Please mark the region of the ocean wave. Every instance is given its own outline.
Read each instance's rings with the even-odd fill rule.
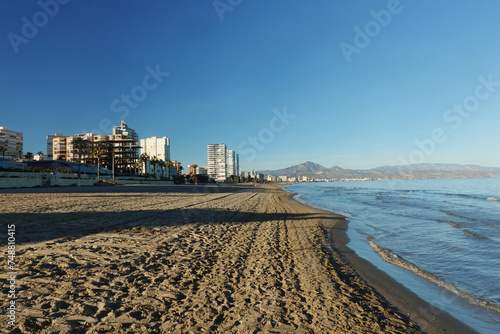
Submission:
[[[457,287],[441,278],[438,277],[431,273],[421,269],[414,264],[406,260],[397,254],[386,248],[380,247],[368,237],[370,245],[384,261],[410,271],[419,276],[441,287],[467,301],[469,304],[500,313],[500,306],[487,300],[482,299],[468,292]]]
[[[463,232],[465,235],[473,238],[480,239],[489,239],[488,237],[481,235],[477,233],[471,231],[467,229],[464,229]]]
[[[447,220],[443,220],[437,219],[436,221],[440,223],[446,223],[453,227],[454,228],[461,228],[462,226],[463,225],[457,222]]]
[[[495,223],[488,222],[487,224],[490,226],[497,228],[500,228],[500,225],[499,225]]]
[[[485,199],[481,195],[471,194],[449,193],[441,193],[437,192],[434,194],[441,195],[457,197],[467,198],[478,199]]]
[[[293,199],[301,203],[310,207],[330,212],[343,216],[347,218],[355,217],[355,215],[350,213],[337,210],[334,210],[330,208],[317,205],[303,199],[302,196],[306,194],[300,193],[302,194],[297,194],[293,196]]]
[[[487,197],[487,200],[490,201],[500,201],[500,198],[491,197]]]
[[[448,215],[451,216],[459,218],[461,218],[465,219],[469,221],[476,221],[478,220],[470,217],[463,216],[455,213],[454,213],[443,210],[439,210],[439,211]]]

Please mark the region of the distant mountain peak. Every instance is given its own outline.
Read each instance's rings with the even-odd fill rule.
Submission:
[[[445,164],[443,163],[426,163],[409,165],[389,166],[383,166],[367,170],[352,170],[334,166],[327,168],[309,160],[304,163],[277,170],[270,170],[262,171],[262,173],[278,176],[287,176],[291,177],[304,176],[322,179],[377,179],[381,180],[394,179],[416,179],[439,178],[463,178],[486,177],[500,177],[500,168],[483,167],[475,165]]]

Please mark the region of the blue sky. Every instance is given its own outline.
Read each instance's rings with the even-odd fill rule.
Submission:
[[[117,126],[122,118],[143,137],[170,136],[172,158],[187,164],[206,165],[206,144],[223,142],[240,154],[242,170],[281,168],[311,160],[327,167],[366,168],[412,162],[472,163],[487,166],[500,166],[500,46],[498,42],[500,2],[494,0],[441,2],[431,1],[345,1],[320,0],[312,2],[227,0],[215,1],[84,1],[74,0],[0,1],[0,125],[24,133],[24,151],[46,151],[45,135],[60,132],[69,135],[89,131],[109,133],[109,124]],[[469,111],[452,108],[465,103]],[[156,79],[149,73],[157,71]]]

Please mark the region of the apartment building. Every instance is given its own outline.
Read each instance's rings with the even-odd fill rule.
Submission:
[[[74,136],[58,136],[53,138],[52,148],[52,152],[53,160],[62,160],[74,162],[86,162],[92,155],[93,140],[94,136],[92,133],[87,133],[85,134],[77,134]],[[80,137],[89,142],[86,149],[81,150],[81,158],[79,155],[79,150],[74,147],[74,141]]]
[[[141,155],[145,153],[151,157],[155,157],[160,160],[166,161],[170,160],[170,142],[169,137],[165,136],[160,138],[152,137],[140,140],[141,151]]]
[[[135,130],[131,128],[128,127],[127,123],[123,120],[122,119],[120,126],[117,126],[113,127],[112,131],[112,135],[122,135],[130,139],[131,139],[137,143],[139,143],[139,137]]]
[[[111,170],[114,168],[116,173],[129,174],[133,174],[136,170],[135,164],[139,157],[139,146],[136,138],[138,137],[134,130],[129,128],[126,132],[123,127],[114,127],[122,130],[112,131],[116,134],[108,135],[96,135],[89,133],[76,134],[75,136],[57,136],[58,134],[52,138],[52,152],[53,160],[61,160],[86,163],[97,164],[98,157],[93,154],[94,147],[99,146],[103,148],[103,154],[99,158],[101,165]],[[87,146],[81,151],[75,147],[74,142],[78,138],[82,138],[87,142]]]
[[[219,182],[221,181],[225,181],[228,175],[227,170],[227,155],[228,151],[226,145],[222,143],[217,144],[211,144],[207,145],[207,149],[208,163],[207,162],[208,175],[215,180]]]
[[[7,158],[13,159],[17,159],[22,157],[23,151],[23,134],[24,133],[10,130],[6,127],[0,127],[0,156]]]
[[[46,136],[47,148],[47,153],[46,153],[48,161],[49,160],[54,160],[53,154],[54,156],[53,149],[53,139],[56,138],[63,137],[65,136],[61,133],[56,133],[53,135],[48,135]]]
[[[176,175],[181,175],[182,171],[182,169],[181,162],[179,162],[175,160],[173,160],[172,163],[173,164],[172,169],[172,175],[178,174]]]
[[[268,180],[266,181],[272,182],[276,182],[277,179],[276,176],[272,175],[267,175],[266,179]]]
[[[228,150],[227,155],[227,170],[228,176],[238,176],[239,174],[239,156],[237,153],[232,150]]]
[[[237,153],[232,150],[228,150],[224,143],[217,144],[211,144],[207,145],[207,155],[208,159],[207,170],[207,174],[213,179],[217,181],[225,181],[227,177],[235,175],[239,175],[239,157]]]

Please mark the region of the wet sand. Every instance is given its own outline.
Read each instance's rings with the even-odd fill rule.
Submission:
[[[121,186],[105,187],[1,190],[0,195],[0,217],[2,224],[0,252],[6,254],[7,225],[16,224],[17,294],[16,333],[283,333],[413,333],[472,332],[469,328],[423,301],[347,248],[347,221],[342,217],[306,206],[292,200],[290,194],[273,187],[229,186]],[[2,311],[7,307],[7,277],[2,270]],[[9,329],[5,319],[2,328]]]

